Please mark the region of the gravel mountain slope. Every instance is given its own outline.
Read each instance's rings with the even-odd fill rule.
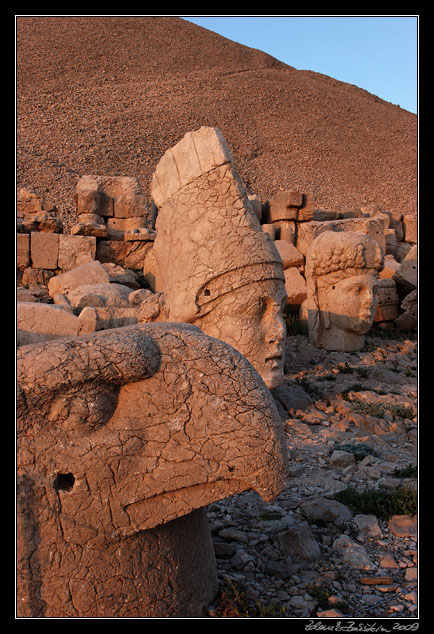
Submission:
[[[340,211],[373,203],[393,212],[415,215],[417,208],[417,116],[354,86],[314,72],[299,71],[258,50],[245,47],[177,17],[26,17],[16,19],[17,53],[17,187],[32,187],[56,205],[67,227],[75,216],[74,189],[80,175],[92,173],[136,176],[147,194],[153,170],[164,152],[178,142],[186,132],[206,125],[219,127],[228,142],[247,190],[268,199],[280,189],[297,188],[314,193],[317,207]]]

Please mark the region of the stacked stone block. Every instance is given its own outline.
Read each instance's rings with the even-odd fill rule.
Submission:
[[[17,197],[17,235],[16,248],[18,281],[26,287],[47,286],[50,279],[95,260],[107,266],[118,266],[124,271],[142,271],[145,285],[155,294],[165,290],[156,287],[157,270],[152,247],[157,232],[149,228],[150,203],[146,199],[137,180],[127,176],[106,176],[84,175],[77,181],[75,198],[78,223],[72,227],[69,234],[64,234],[62,224],[56,217],[56,208],[47,204],[43,197],[29,190],[20,190]],[[270,201],[262,201],[256,193],[248,196],[251,206],[264,232],[269,234],[282,258],[288,296],[287,311],[303,314],[302,306],[306,298],[305,260],[310,243],[323,231],[357,231],[369,235],[379,243],[385,255],[385,266],[380,275],[378,295],[378,307],[375,321],[384,324],[395,323],[403,330],[414,329],[417,324],[417,217],[387,212],[375,204],[340,212],[316,208],[313,194],[297,190],[279,191]]]
[[[275,242],[284,264],[288,300],[287,309],[292,312],[299,310],[302,315],[302,305],[306,297],[306,281],[304,275],[304,264],[308,248],[312,241],[324,231],[356,231],[369,235],[379,243],[385,256],[385,267],[378,288],[378,307],[375,321],[384,324],[396,322],[403,330],[411,323],[413,328],[415,323],[413,317],[398,319],[401,314],[409,309],[411,316],[415,314],[415,299],[405,303],[406,296],[417,288],[417,217],[384,211],[377,205],[373,204],[339,212],[317,208],[312,194],[297,190],[279,191],[270,201],[262,202],[262,213],[256,212],[263,229]],[[298,260],[293,258],[288,261],[287,254],[290,247],[298,253]],[[257,206],[258,196],[253,197]]]

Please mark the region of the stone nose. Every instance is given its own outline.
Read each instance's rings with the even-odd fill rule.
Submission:
[[[286,328],[285,323],[282,316],[280,314],[274,316],[268,325],[266,330],[265,341],[267,345],[277,344],[281,344],[285,338]]]

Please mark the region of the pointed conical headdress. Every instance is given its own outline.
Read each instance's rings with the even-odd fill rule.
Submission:
[[[158,210],[156,225],[157,236],[153,246],[161,280],[158,286],[164,290],[168,320],[191,322],[210,311],[216,299],[247,284],[272,279],[284,280],[282,261],[270,236],[263,232],[232,161],[232,156],[218,128],[203,127],[196,131],[187,133],[179,143],[165,153],[158,164],[152,180],[151,193]]]

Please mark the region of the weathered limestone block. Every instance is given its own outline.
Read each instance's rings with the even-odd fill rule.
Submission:
[[[148,240],[128,242],[123,241],[107,240],[100,241],[97,245],[96,252],[96,258],[102,263],[115,263],[129,269],[143,269],[145,260],[148,252],[152,247],[153,243],[153,239]]]
[[[296,246],[298,250],[306,256],[309,247],[313,240],[325,231],[331,231],[342,232],[349,231],[354,232],[359,231],[371,237],[379,243],[384,253],[385,251],[384,225],[384,219],[376,217],[372,218],[369,217],[365,218],[351,218],[333,221],[314,221],[298,224]]]
[[[407,294],[416,288],[418,284],[418,270],[417,245],[414,245],[400,264],[393,276],[399,290],[403,295]]]
[[[46,289],[38,287],[32,288],[17,288],[16,299],[17,297],[17,302],[33,302],[50,303],[50,298]]]
[[[258,219],[258,220],[261,224],[262,221],[262,209],[263,207],[261,199],[257,194],[249,194],[248,197],[249,200],[253,210]]]
[[[136,218],[140,216],[146,216],[147,212],[147,202],[146,197],[141,193],[129,192],[118,196],[114,196],[113,211],[114,217],[122,219]]]
[[[399,329],[404,332],[409,332],[417,329],[418,323],[418,312],[417,293],[417,289],[415,289],[406,296],[402,302],[400,307],[403,312],[398,316],[395,322]]]
[[[32,232],[30,242],[30,253],[33,268],[49,269],[53,270],[58,268],[59,264],[59,250],[60,238],[59,234],[51,233],[44,233]]]
[[[68,301],[75,311],[80,311],[87,306],[96,307],[107,307],[130,308],[129,297],[132,289],[124,285],[110,282],[108,283],[103,283],[85,284],[78,287],[73,290],[68,292],[67,297]]]
[[[105,224],[105,220],[104,217],[98,214],[94,213],[79,213],[78,216],[79,223],[100,225]]]
[[[340,212],[333,210],[315,209],[312,220],[317,221],[328,221],[341,219]]]
[[[108,231],[107,227],[104,223],[98,224],[92,222],[88,223],[80,222],[71,227],[70,232],[71,235],[75,235],[92,236],[100,238],[106,238],[108,235]]]
[[[276,227],[276,234],[275,238],[288,241],[295,245],[296,237],[296,223],[293,221],[289,221],[283,220],[276,223],[274,223]]]
[[[374,322],[390,321],[395,320],[398,316],[398,312],[399,300],[395,280],[386,278],[384,279],[379,279],[377,287],[377,310],[374,318]]]
[[[153,241],[155,238],[155,231],[152,230],[145,227],[135,227],[128,229],[115,228],[114,226],[107,226],[107,236],[109,240],[124,241]],[[118,219],[121,220],[126,220],[124,219]],[[114,220],[119,220],[115,218]]]
[[[44,196],[26,188],[22,188],[17,191],[16,203],[17,211],[17,217],[22,217],[26,215],[38,214],[42,212],[48,212],[53,210],[53,206],[46,202]]]
[[[164,295],[161,291],[156,293],[149,295],[141,301],[138,317],[138,323],[148,323],[158,321],[165,321],[165,310]]]
[[[303,202],[303,193],[297,190],[292,190],[288,191],[280,191],[273,196],[273,197],[269,202],[269,218],[270,222],[276,222],[282,220],[296,220],[297,216],[298,208],[302,206]]]
[[[17,616],[21,618],[132,618],[198,618],[217,593],[216,565],[204,506],[222,498],[251,488],[270,502],[286,485],[286,446],[280,419],[274,401],[252,365],[229,345],[204,335],[198,328],[185,324],[147,324],[19,348],[17,363],[18,396],[17,417]]]
[[[309,193],[303,193],[303,198],[301,207],[297,210],[297,222],[306,222],[312,220],[315,212],[314,199],[313,195]]]
[[[385,253],[393,255],[395,258],[397,255],[397,242],[396,233],[394,229],[385,229]]]
[[[299,267],[304,265],[305,260],[304,256],[291,242],[284,240],[275,240],[274,243],[281,257],[283,264],[283,269],[285,270],[291,267]]]
[[[146,228],[146,217],[137,217],[121,218],[115,217],[107,219],[107,227],[110,229],[115,229],[123,231],[130,231],[135,228]]]
[[[263,223],[261,227],[263,231],[267,233],[273,239],[271,240],[275,240],[276,232],[276,227],[274,223]]]
[[[22,270],[29,266],[30,262],[30,238],[29,234],[20,233],[16,235],[16,253],[17,257],[16,268]]]
[[[59,248],[58,265],[64,272],[75,268],[80,265],[91,261],[95,259],[96,247],[96,237],[92,236],[70,235],[60,235],[59,240]]]
[[[364,335],[371,328],[377,307],[377,297],[378,273],[382,269],[384,261],[383,253],[378,243],[369,236],[361,233],[328,231],[319,235],[312,243],[309,249],[306,261],[307,302],[309,338],[312,344],[320,348],[347,352],[359,350],[364,346]]]
[[[153,248],[150,248],[147,252],[144,260],[143,267],[143,275],[146,282],[150,289],[154,292],[161,290],[161,289],[156,287],[159,279],[161,282],[161,277],[158,273],[158,265],[155,256]]]
[[[285,280],[285,287],[287,295],[287,299],[286,306],[298,306],[302,304],[307,297],[307,288],[305,279],[296,267],[292,267],[284,270]]]
[[[396,260],[394,256],[390,254],[386,254],[384,260],[384,266],[383,270],[379,273],[379,279],[388,279],[392,278],[395,272],[396,272],[400,265]]]
[[[56,271],[49,269],[37,269],[30,267],[26,267],[22,272],[21,282],[23,286],[31,288],[36,287],[43,286],[47,286],[49,282],[52,277],[56,276]]]
[[[108,274],[110,280],[99,280],[102,281],[108,281],[114,283],[121,284],[128,287],[133,290],[141,289],[141,285],[138,278],[138,273],[130,269],[127,269],[117,264],[113,263],[103,263],[102,265],[105,270]]]
[[[83,334],[87,334],[93,331],[88,322],[63,309],[59,306],[51,305],[43,303],[17,302],[17,345],[22,346],[43,341],[47,341],[68,336],[77,336]]]
[[[67,293],[84,284],[101,283],[107,283],[111,280],[109,274],[104,266],[98,260],[94,260],[83,264],[56,276],[50,279],[48,283],[48,290],[51,297],[61,294]]]
[[[78,214],[97,214],[104,217],[110,217],[127,218],[135,216],[145,216],[147,212],[147,204],[141,188],[135,177],[115,176],[85,175],[80,178],[76,187],[76,202]]]
[[[189,133],[174,147],[166,152],[158,164],[152,180],[151,193],[159,208],[156,224],[157,233],[153,249],[161,279],[155,287],[164,292],[167,320],[194,323],[205,333],[228,343],[244,354],[257,370],[269,387],[274,387],[283,381],[285,323],[283,319],[283,308],[286,301],[285,282],[281,259],[269,235],[263,231],[250,204],[225,142],[218,129],[203,127],[197,131]]]
[[[138,323],[138,318],[140,311],[140,306],[120,306],[111,305],[107,306],[87,306],[81,310],[79,316],[93,322],[93,332],[130,326]]]
[[[418,228],[417,217],[416,215],[403,215],[404,240],[409,243],[417,244],[418,240],[417,239]]]

